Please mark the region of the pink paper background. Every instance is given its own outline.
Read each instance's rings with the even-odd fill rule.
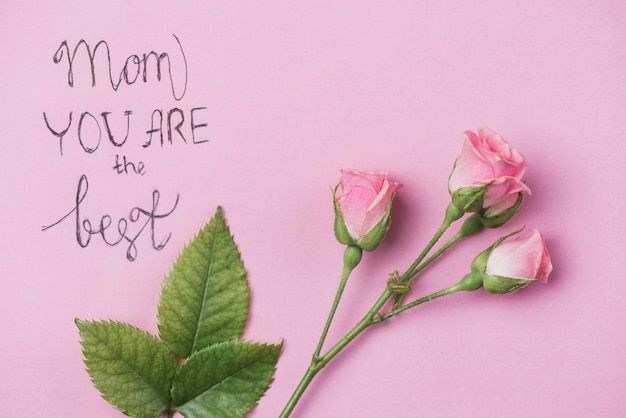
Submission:
[[[0,410],[5,417],[121,417],[94,389],[84,369],[74,318],[122,320],[156,333],[156,307],[161,281],[181,248],[221,205],[241,250],[252,287],[251,315],[245,338],[285,344],[273,385],[250,417],[276,418],[307,366],[335,291],[343,253],[332,232],[331,189],[341,167],[387,171],[406,186],[398,195],[390,235],[376,252],[367,255],[350,282],[328,339],[331,344],[346,332],[375,301],[390,270],[406,268],[435,230],[448,203],[447,176],[461,147],[461,132],[486,124],[504,135],[528,160],[527,184],[534,190],[515,219],[500,230],[488,231],[457,246],[418,281],[414,291],[422,295],[453,283],[466,273],[473,256],[503,234],[525,225],[543,230],[556,268],[550,282],[504,298],[477,292],[437,300],[365,333],[314,381],[293,417],[626,417],[626,307],[624,198],[626,119],[626,5],[621,1],[491,1],[467,2],[300,1],[228,2],[214,1],[4,2],[0,19],[1,161],[1,352]],[[176,53],[173,33],[181,39],[189,65],[189,85],[184,99],[176,103],[164,83],[139,84],[113,91],[101,82],[92,89],[83,60],[73,89],[66,84],[66,69],[51,62],[59,43],[107,40],[117,69],[129,55],[156,49]],[[70,221],[42,233],[41,226],[54,222],[72,207],[79,175],[87,174],[91,184],[84,214],[94,219],[105,213],[124,217],[134,205],[149,205],[152,190],[158,187],[165,207],[180,193],[180,205],[160,230],[173,232],[164,251],[153,251],[144,235],[136,262],[126,261],[123,247],[108,247],[95,237],[86,249],[78,247]],[[137,124],[122,151],[105,142],[90,156],[82,151],[72,130],[65,139],[64,156],[43,122],[43,111],[61,123],[69,111],[119,114],[132,108]],[[206,144],[141,148],[152,108],[204,107]],[[145,176],[114,174],[112,167],[116,152],[147,164]]]

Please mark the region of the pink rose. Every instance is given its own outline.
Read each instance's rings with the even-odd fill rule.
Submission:
[[[538,230],[534,229],[527,234],[509,242],[504,242],[508,236],[501,239],[475,259],[472,264],[472,271],[483,273],[483,286],[487,292],[500,294],[513,292],[535,281],[546,283],[552,270],[551,259],[542,236]]]
[[[477,135],[469,130],[464,133],[465,141],[461,153],[457,159],[449,180],[449,190],[451,194],[453,203],[461,210],[465,212],[478,212],[487,227],[496,227],[500,226],[513,216],[521,203],[522,193],[530,193],[530,190],[521,180],[526,170],[525,160],[519,152],[508,144],[501,136],[488,128],[480,127]]]
[[[335,222],[335,235],[340,242],[347,245],[357,246],[367,251],[375,249],[383,239],[389,227],[392,201],[397,191],[402,187],[400,183],[389,181],[385,173],[364,172],[353,170],[341,170],[341,180],[334,190]]]

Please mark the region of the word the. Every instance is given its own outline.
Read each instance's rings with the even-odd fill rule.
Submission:
[[[110,230],[113,221],[110,215],[103,215],[95,228],[89,219],[83,216],[83,202],[87,196],[89,185],[86,175],[82,175],[79,181],[73,208],[56,222],[41,228],[45,231],[62,223],[73,215],[75,228],[76,240],[80,247],[87,248],[93,236],[100,235],[105,244],[112,246],[125,242],[129,244],[127,248],[126,257],[129,261],[133,261],[137,258],[138,252],[136,242],[145,229],[150,230],[152,248],[158,251],[163,249],[172,237],[170,232],[157,243],[156,232],[156,225],[159,220],[167,217],[173,213],[179,203],[179,197],[177,193],[175,202],[169,211],[158,213],[160,194],[158,190],[153,190],[151,208],[147,209],[137,206],[132,208],[129,212],[128,218],[120,218],[117,222],[116,228]],[[130,224],[137,225],[134,232],[129,231]]]
[[[132,162],[127,160],[126,156],[122,156],[122,160],[120,162],[120,156],[116,153],[115,160],[115,164],[112,168],[119,174],[126,174],[133,173],[138,174],[143,176],[146,172],[144,162],[140,161],[136,164]]]

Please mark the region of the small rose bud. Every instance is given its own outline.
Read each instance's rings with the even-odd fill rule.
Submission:
[[[335,211],[335,222],[334,229],[337,240],[343,244],[357,246],[367,251],[372,251],[379,245],[388,230],[391,220],[391,211],[392,201],[397,191],[402,187],[400,183],[389,181],[385,173],[362,172],[354,170],[342,170],[341,180],[334,190],[333,196]]]
[[[521,154],[507,143],[501,136],[488,128],[482,126],[478,131],[478,135],[470,131],[464,133],[465,141],[461,152],[455,163],[454,167],[449,179],[449,190],[453,203],[461,211],[478,213],[485,226],[492,228],[499,227],[509,220],[517,212],[522,200],[522,193],[530,193],[530,189],[521,181],[526,169],[525,161]]]
[[[535,281],[546,283],[552,270],[551,260],[541,233],[536,228],[527,234],[512,241],[504,242],[508,238],[520,231],[517,231],[500,239],[490,247],[478,255],[472,262],[472,272],[483,274],[483,287],[489,293],[500,294],[511,293]]]

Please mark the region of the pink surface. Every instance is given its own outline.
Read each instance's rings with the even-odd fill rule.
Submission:
[[[120,417],[92,386],[83,365],[74,318],[117,319],[156,332],[156,306],[162,278],[184,244],[222,204],[248,269],[253,299],[245,338],[275,342],[286,340],[274,384],[251,415],[255,418],[276,417],[306,368],[332,300],[340,271],[342,248],[333,237],[331,191],[342,168],[388,171],[392,179],[402,182],[389,235],[376,252],[367,255],[349,283],[329,338],[330,344],[346,332],[379,295],[388,272],[407,267],[438,226],[448,201],[447,178],[462,144],[462,132],[485,124],[500,133],[527,157],[527,183],[533,191],[509,225],[462,243],[420,279],[414,290],[422,294],[451,284],[465,274],[474,255],[501,235],[523,225],[542,229],[556,266],[550,282],[504,297],[477,292],[436,300],[368,332],[317,376],[293,417],[626,417],[626,314],[624,197],[626,116],[626,8],[621,1],[490,2],[281,1],[249,2],[63,2],[4,2],[0,19],[2,162],[0,166],[2,206],[1,289],[1,412],[8,417]],[[171,53],[177,94],[184,82],[180,51],[173,34],[180,39],[187,61],[188,87],[181,101],[174,100],[166,79],[111,89],[103,67],[96,68],[98,83],[93,88],[84,56],[75,68],[75,88],[67,85],[67,65],[53,63],[53,55],[65,39],[72,48],[82,38],[92,46],[106,39],[117,75],[128,56],[153,50]],[[156,226],[157,240],[172,234],[163,251],[153,250],[147,232],[137,240],[137,260],[126,260],[127,244],[110,247],[94,236],[86,249],[78,246],[71,218],[42,233],[41,226],[53,224],[73,207],[80,175],[86,175],[90,184],[82,210],[95,226],[103,214],[124,218],[133,206],[151,207],[153,189],[160,191],[160,207],[165,212],[181,196],[176,210]],[[144,146],[153,109],[184,111],[187,145],[173,132],[173,144]],[[93,154],[82,151],[76,129],[80,114],[87,111],[99,119],[103,138]],[[129,137],[122,147],[112,146],[99,115],[107,110],[114,133],[125,129],[125,110],[132,110]],[[69,111],[75,112],[60,155],[59,140],[45,127],[44,111],[53,127],[67,123]],[[145,175],[115,173],[115,155],[144,166]],[[87,115],[83,126],[84,146],[95,148],[98,128]],[[196,143],[191,140],[190,109],[196,110]]]

